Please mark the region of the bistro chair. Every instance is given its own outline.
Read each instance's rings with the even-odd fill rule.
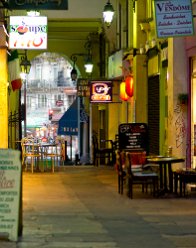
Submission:
[[[123,194],[124,189],[124,185],[126,181],[126,173],[124,169],[125,161],[121,155],[121,154],[119,150],[116,150],[116,160],[115,167],[117,172],[118,180],[118,192],[119,194]]]
[[[123,152],[122,151],[121,156],[125,157],[126,161],[125,163],[126,167],[127,188],[127,196],[132,199],[133,197],[133,187],[136,183],[137,184],[142,186],[142,191],[144,194],[144,190],[148,191],[148,187],[150,184],[154,197],[155,195],[155,194],[158,189],[158,174],[154,172],[148,170],[144,170],[142,167],[140,171],[134,171],[134,168],[133,170],[131,165],[132,157],[132,153],[130,152]]]
[[[116,154],[116,159],[115,166],[118,176],[118,192],[123,195],[124,185],[126,181],[126,169],[125,165],[126,161],[126,157],[124,152],[120,152],[119,148],[118,150],[117,148],[115,152]],[[144,151],[135,151],[130,153],[132,154],[131,158],[131,170],[135,172],[138,172],[143,170],[143,167],[146,161],[146,152]]]
[[[54,174],[55,168],[56,166],[56,168],[63,163],[63,152],[62,145],[60,144],[51,144],[51,145],[45,148],[45,158],[47,166],[48,169],[49,167],[49,160],[51,164],[51,169]]]
[[[104,148],[99,147],[99,145],[98,140],[96,135],[93,135],[92,139],[93,147],[93,164],[96,166],[101,165],[99,164],[103,161],[104,164],[109,164],[113,165],[114,164],[115,156],[115,152],[114,145],[112,140],[103,140],[101,141],[104,147]]]
[[[22,164],[25,168],[26,172],[28,169],[29,160],[28,162],[29,159],[30,161],[31,172],[34,173],[34,169],[36,164],[38,167],[39,161],[41,158],[41,153],[39,152],[39,148],[37,144],[34,139],[30,138],[24,138],[21,140],[22,154]]]

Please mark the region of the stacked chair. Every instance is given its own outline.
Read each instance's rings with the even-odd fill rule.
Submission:
[[[58,168],[58,164],[59,165],[61,164],[63,159],[62,154],[62,148],[61,144],[55,144],[45,148],[45,154],[44,152],[45,156],[46,164],[47,168],[49,168],[49,160],[51,164],[51,170],[54,174],[55,168]]]
[[[36,166],[38,169],[39,162],[41,158],[41,154],[39,150],[39,148],[35,142],[36,141],[32,138],[26,138],[26,137],[21,140],[22,154],[22,166],[25,167],[26,172],[28,169],[29,161],[30,159],[30,164],[32,174],[33,173]]]

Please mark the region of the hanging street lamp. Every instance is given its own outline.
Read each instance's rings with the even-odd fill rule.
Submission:
[[[104,7],[103,14],[103,18],[104,22],[108,28],[109,28],[113,20],[114,13],[114,9],[111,3],[110,4],[110,0],[108,0],[108,1]]]

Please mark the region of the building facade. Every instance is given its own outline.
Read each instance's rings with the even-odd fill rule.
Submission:
[[[163,39],[157,38],[156,31],[154,7],[153,8],[154,1],[150,0],[131,1],[125,0],[111,1],[115,10],[115,17],[110,28],[106,28],[101,21],[101,13],[99,13],[99,20],[96,24],[96,32],[91,32],[92,37],[97,39],[93,40],[94,47],[92,55],[96,62],[94,72],[89,79],[110,80],[113,82],[113,102],[108,104],[90,104],[87,96],[82,99],[86,112],[90,115],[90,120],[87,129],[88,148],[90,153],[91,140],[92,132],[96,132],[100,140],[103,139],[115,139],[120,123],[137,122],[148,123],[149,139],[148,149],[150,154],[165,154],[169,146],[173,147],[173,155],[186,157],[186,167],[195,167],[195,112],[194,108],[195,102],[195,35],[175,38],[171,37]],[[54,31],[52,27],[54,16],[49,19],[49,33],[48,51],[66,54],[69,58],[74,53],[85,53],[84,45],[86,41],[69,40],[62,37],[54,38]],[[122,101],[119,96],[120,90],[120,83],[126,79],[127,75],[133,76],[134,82],[134,91],[133,96],[126,101]],[[79,59],[76,63],[81,72],[81,77],[86,77],[82,67],[83,62]],[[29,51],[29,56],[31,60],[41,52]],[[195,1],[192,1],[193,15],[195,11]],[[79,18],[83,17],[80,12]],[[91,14],[88,18],[92,18]]]

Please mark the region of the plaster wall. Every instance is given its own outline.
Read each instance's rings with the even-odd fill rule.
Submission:
[[[178,94],[183,92],[187,92],[188,81],[187,68],[187,62],[185,46],[185,42],[184,38],[169,38],[168,41],[168,80],[167,84],[168,96],[168,127],[167,132],[168,142],[168,146],[172,146],[173,150],[173,154],[186,157],[187,141],[186,136],[187,138],[187,106],[182,105],[178,101]],[[177,165],[177,167],[181,165]]]

